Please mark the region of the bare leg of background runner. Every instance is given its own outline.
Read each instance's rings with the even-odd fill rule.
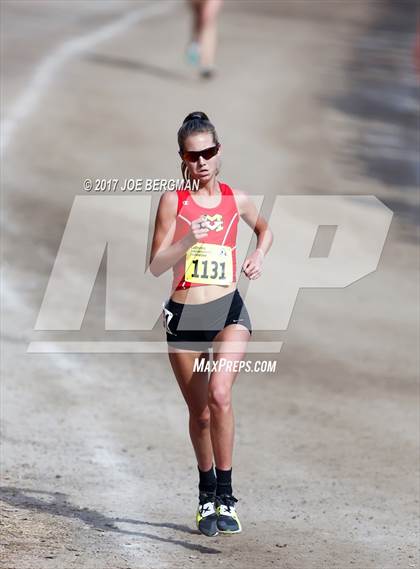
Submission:
[[[193,15],[193,34],[194,40],[198,42],[200,46],[200,62],[202,70],[212,69],[214,65],[217,39],[217,17],[222,5],[223,0],[191,0]]]

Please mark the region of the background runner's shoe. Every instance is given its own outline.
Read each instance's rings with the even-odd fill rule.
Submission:
[[[213,66],[205,66],[207,67],[202,67],[200,71],[200,75],[202,79],[211,79],[215,76],[216,72],[216,68]]]
[[[200,492],[199,497],[199,503],[196,516],[196,521],[197,527],[202,534],[209,536],[214,536],[218,534],[217,521],[217,516],[215,508],[215,493],[210,493]]]
[[[224,495],[216,496],[217,527],[220,533],[228,534],[239,533],[243,530],[242,529],[239,519],[234,506],[238,500],[232,495],[228,495]]]
[[[188,46],[186,50],[186,57],[189,64],[194,66],[198,66],[200,61],[200,50],[199,45],[198,43],[193,41]]]

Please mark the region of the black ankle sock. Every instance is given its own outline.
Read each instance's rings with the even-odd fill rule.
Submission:
[[[224,494],[232,495],[233,491],[232,490],[232,468],[229,470],[220,470],[216,467],[217,486],[216,490],[216,494],[220,496]]]
[[[199,490],[203,492],[215,492],[216,488],[216,477],[214,471],[213,464],[210,470],[206,471],[201,471],[198,466],[199,474]]]

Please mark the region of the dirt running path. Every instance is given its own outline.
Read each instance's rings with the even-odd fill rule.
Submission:
[[[2,118],[7,120],[8,136],[3,162],[3,237],[5,246],[2,409],[2,530],[3,566],[9,569],[174,569],[215,567],[305,569],[389,569],[417,567],[418,486],[416,482],[417,416],[416,289],[418,196],[415,179],[415,86],[410,57],[412,34],[409,11],[392,11],[387,2],[226,2],[221,23],[218,79],[211,83],[199,83],[181,61],[189,23],[184,2],[42,2],[1,2],[4,82]],[[278,336],[286,342],[277,358],[277,374],[240,374],[235,391],[237,434],[234,477],[245,533],[230,539],[204,539],[193,527],[197,473],[187,434],[186,409],[174,381],[167,358],[150,355],[27,354],[30,340],[55,338],[55,334],[32,331],[74,196],[82,193],[81,180],[86,177],[178,177],[175,133],[183,116],[196,107],[213,116],[224,144],[223,179],[253,194],[374,194],[395,212],[378,271],[345,289],[301,290],[288,331]],[[99,337],[103,331],[104,273],[102,269],[84,325],[85,338]]]

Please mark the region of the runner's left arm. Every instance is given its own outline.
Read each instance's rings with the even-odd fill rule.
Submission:
[[[245,261],[242,268],[246,275],[251,279],[258,278],[262,272],[262,262],[271,247],[274,238],[271,230],[266,220],[258,211],[250,196],[239,190],[235,190],[234,193],[239,213],[241,217],[251,228],[257,236],[257,245],[256,249]]]

